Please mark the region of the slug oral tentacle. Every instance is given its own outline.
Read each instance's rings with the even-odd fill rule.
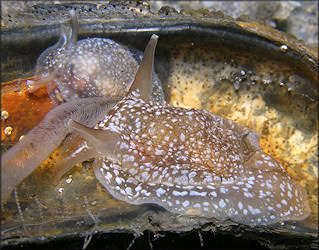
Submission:
[[[32,93],[34,92],[44,85],[45,85],[51,82],[56,78],[56,74],[54,72],[41,76],[37,76],[33,79],[31,80],[27,80],[27,84],[29,87],[29,92]]]
[[[88,142],[81,137],[75,132],[70,134],[65,138],[61,144],[58,149],[58,155],[55,161],[56,161],[53,167],[52,180],[52,185],[58,185],[59,182],[63,175],[73,168],[76,165],[91,158],[99,157],[99,155],[94,147]]]

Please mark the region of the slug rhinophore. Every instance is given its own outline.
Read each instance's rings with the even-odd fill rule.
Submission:
[[[133,204],[155,203],[173,213],[224,220],[230,219],[236,222],[252,226],[266,225],[286,220],[302,220],[310,214],[306,193],[303,187],[289,176],[281,164],[262,150],[259,143],[259,135],[241,124],[201,110],[177,108],[151,99],[153,60],[158,37],[153,34],[147,46],[141,63],[127,95],[122,100],[99,97],[73,101],[61,105],[49,112],[44,121],[27,134],[24,139],[2,156],[2,196],[5,200],[16,185],[36,168],[64,138],[69,132],[76,133],[85,141],[81,156],[66,158],[61,166],[60,175],[84,159],[95,158],[93,169],[96,177],[114,198]],[[40,132],[44,134],[41,139],[36,135]]]
[[[36,90],[41,86],[47,83],[48,94],[53,102],[57,104],[63,102],[82,98],[100,96],[123,96],[127,93],[128,89],[134,78],[142,53],[135,49],[126,48],[110,39],[104,38],[89,38],[77,41],[78,31],[78,23],[76,13],[71,9],[71,27],[69,30],[63,25],[59,41],[53,46],[46,49],[38,58],[35,73],[36,79],[26,81],[30,88],[30,93]],[[156,100],[160,102],[164,102],[162,87],[160,81],[153,71],[153,95]]]

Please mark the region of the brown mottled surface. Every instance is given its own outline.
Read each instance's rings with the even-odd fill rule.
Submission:
[[[45,86],[33,94],[29,93],[28,87],[26,84],[26,79],[18,79],[10,82],[2,83],[1,88],[1,111],[7,111],[9,115],[8,119],[2,120],[1,125],[1,143],[12,145],[18,141],[20,137],[28,132],[32,128],[38,124],[44,117],[47,112],[53,108],[51,101],[47,94]],[[12,132],[9,136],[4,133],[5,128],[9,126],[13,128]]]

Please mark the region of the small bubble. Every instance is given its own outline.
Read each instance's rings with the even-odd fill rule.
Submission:
[[[4,129],[4,133],[8,136],[10,136],[12,133],[13,128],[9,126]]]
[[[66,183],[68,184],[72,182],[72,178],[68,178],[67,180],[66,178]]]
[[[4,109],[1,113],[1,117],[3,120],[4,122],[7,118],[8,120],[9,114],[6,110],[5,111]]]
[[[234,87],[237,91],[240,87],[240,85],[239,81],[237,81],[234,83]]]
[[[244,70],[241,70],[241,74],[243,77],[246,73]]]
[[[280,48],[281,52],[283,52],[283,53],[287,51],[288,49],[289,48],[285,45],[282,45]]]

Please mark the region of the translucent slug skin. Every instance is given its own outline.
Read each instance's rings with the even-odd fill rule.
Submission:
[[[107,113],[119,100],[118,98],[94,97],[72,101],[62,104],[49,112],[40,124],[28,132],[25,137],[1,156],[1,201],[3,202],[7,200],[13,190],[19,183],[36,169],[60,144],[66,136],[70,133],[69,122],[73,120],[89,127],[93,127],[96,123],[104,117]]]
[[[71,28],[62,25],[60,39],[56,44],[46,49],[38,58],[35,73],[35,78],[27,81],[30,92],[33,92],[43,85],[47,85],[48,94],[55,105],[72,100],[92,97],[97,96],[124,96],[127,92],[133,80],[143,53],[136,49],[122,45],[110,39],[104,38],[88,38],[77,41],[78,29],[78,24],[77,17],[74,11],[70,11],[71,19]],[[160,102],[164,103],[164,96],[161,84],[159,79],[153,69],[153,97]]]

